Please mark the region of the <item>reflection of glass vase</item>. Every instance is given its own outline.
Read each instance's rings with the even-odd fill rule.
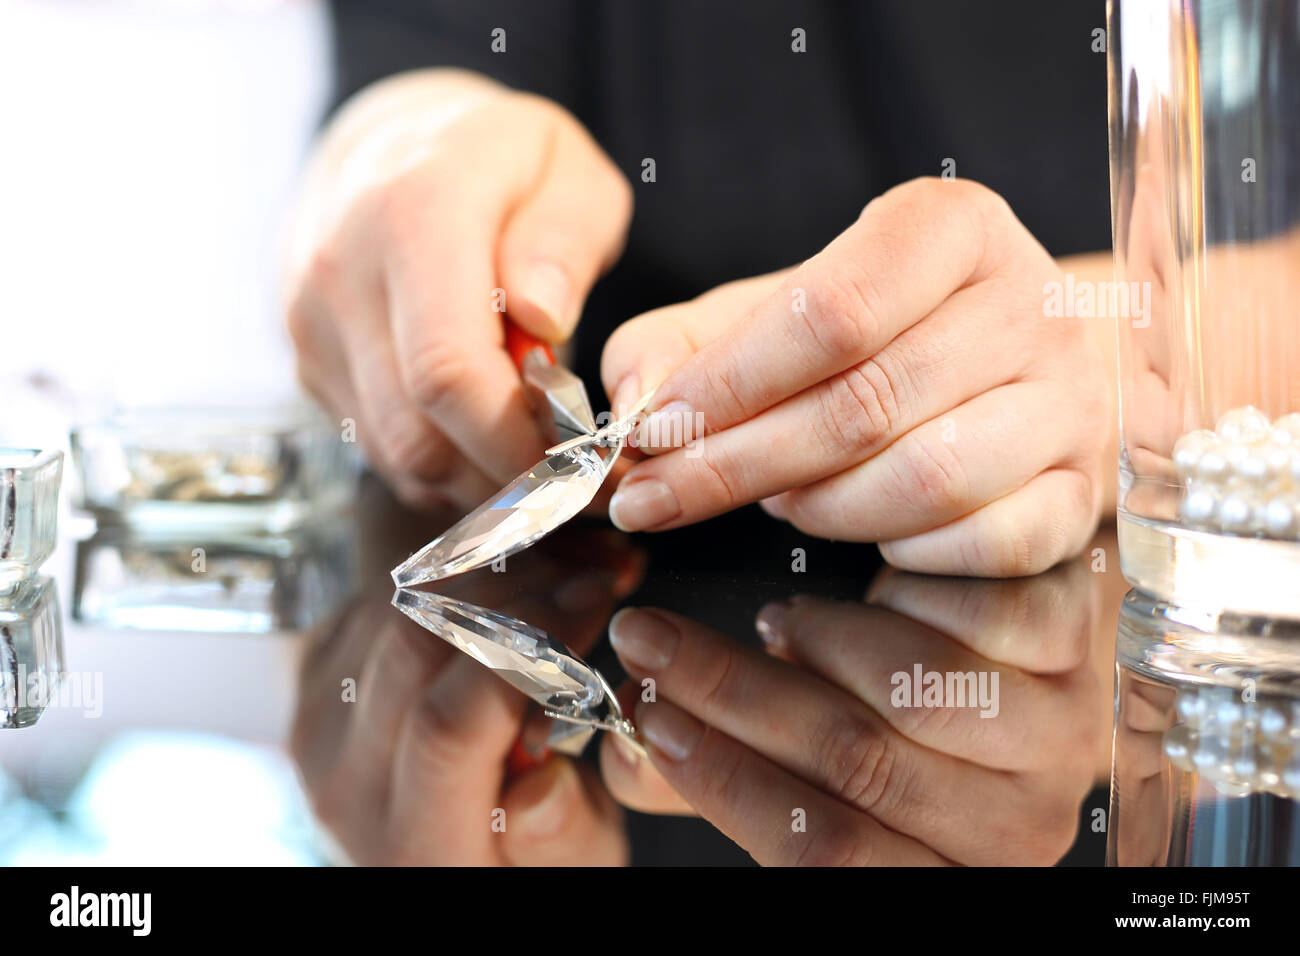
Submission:
[[[20,728],[34,725],[56,694],[63,674],[63,652],[60,610],[55,586],[51,578],[39,578],[24,585],[15,601],[0,608],[0,728]]]
[[[1165,604],[1132,590],[1121,608],[1117,644],[1117,680],[1108,858],[1110,865],[1300,865],[1300,651],[1300,623],[1204,612]]]
[[[1116,282],[1111,292],[1120,339],[1121,429],[1119,534],[1122,570],[1131,583],[1178,604],[1209,604],[1263,615],[1300,615],[1300,0],[1112,0],[1109,11],[1110,139]]]

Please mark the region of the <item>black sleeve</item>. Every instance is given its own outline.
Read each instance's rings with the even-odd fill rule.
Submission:
[[[578,44],[579,24],[578,0],[513,0],[488,4],[470,0],[329,0],[334,22],[335,86],[333,96],[334,107],[364,87],[387,76],[408,70],[440,66],[463,68],[484,74],[515,88],[532,91],[574,110],[581,92],[582,52]],[[505,52],[493,52],[493,30],[505,30]]]

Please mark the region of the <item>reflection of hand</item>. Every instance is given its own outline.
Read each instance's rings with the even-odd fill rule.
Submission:
[[[502,314],[547,342],[562,342],[572,334],[593,281],[619,256],[631,210],[631,187],[578,122],[555,103],[506,89],[482,77],[454,70],[431,70],[390,78],[359,94],[331,124],[316,151],[296,227],[288,316],[303,384],[338,416],[353,418],[369,458],[406,503],[419,506],[476,504],[541,457],[544,444],[503,343]]]
[[[620,864],[628,855],[619,810],[588,767],[557,755],[518,776],[506,775],[506,758],[526,722],[528,699],[475,660],[417,626],[388,605],[386,594],[355,606],[328,641],[319,646],[305,664],[291,742],[309,796],[322,823],[354,861],[363,864]],[[468,575],[449,584],[446,593],[518,616],[561,637],[577,650],[595,641],[616,601],[634,587],[640,572],[626,547],[617,555],[606,535],[576,551],[590,555],[599,550],[607,565],[578,575],[540,550],[512,558],[508,573]],[[342,700],[343,681],[355,680],[355,703]],[[505,831],[492,829],[496,810],[504,811]]]
[[[1098,722],[1102,691],[1091,668],[1093,593],[1086,570],[1076,563],[1042,577],[995,584],[889,573],[873,589],[867,605],[803,597],[765,607],[759,619],[770,653],[742,645],[669,611],[622,611],[610,629],[615,648],[634,681],[653,677],[657,701],[638,706],[635,720],[647,742],[648,760],[637,761],[616,739],[603,742],[602,770],[612,793],[628,806],[658,812],[699,812],[763,863],[1053,863],[1068,849],[1076,831],[1078,807],[1088,789],[1109,729]],[[893,675],[920,663],[924,671],[998,673],[997,717],[981,718],[977,707],[895,707]],[[791,829],[798,809],[806,814],[806,833]]]
[[[998,196],[975,183],[916,180],[885,193],[824,250],[785,274],[735,283],[694,301],[633,319],[612,336],[603,357],[603,377],[617,407],[655,385],[654,412],[636,439],[643,450],[665,452],[629,470],[611,504],[611,517],[628,530],[655,530],[688,524],[754,501],[812,535],[879,542],[887,561],[910,570],[1000,576],[1033,573],[1078,552],[1094,529],[1104,482],[1102,460],[1111,405],[1101,357],[1084,318],[1045,315],[1044,284],[1061,279],[1055,264]],[[685,448],[677,447],[703,430],[708,433]]]
[[[1124,797],[1121,811],[1110,823],[1111,863],[1122,866],[1155,866],[1164,864],[1162,856],[1168,849],[1169,828],[1173,825],[1170,815],[1170,769],[1164,750],[1164,735],[1175,724],[1175,694],[1173,689],[1121,671],[1119,713],[1115,728],[1114,763],[1114,782]]]

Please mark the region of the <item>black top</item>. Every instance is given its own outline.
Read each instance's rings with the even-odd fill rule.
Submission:
[[[1055,255],[1110,248],[1104,52],[1094,52],[1094,32],[1106,24],[1101,0],[1004,0],[1000,3],[920,0],[845,3],[765,0],[331,0],[337,20],[338,101],[391,72],[440,65],[472,69],[560,102],[582,121],[635,186],[636,208],[627,249],[618,267],[598,287],[584,316],[577,365],[591,376],[605,337],[620,321],[651,308],[692,297],[720,283],[799,263],[819,250],[851,223],[870,198],[907,178],[941,174],[945,158],[955,161],[955,175],[980,181],[1003,195],[1026,226]],[[506,52],[492,52],[492,30],[506,30]],[[642,160],[655,159],[656,182],[641,181]],[[792,30],[803,29],[807,52],[793,52]]]

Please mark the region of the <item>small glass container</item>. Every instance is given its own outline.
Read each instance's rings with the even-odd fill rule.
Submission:
[[[21,728],[33,725],[55,698],[64,672],[61,616],[55,583],[47,576],[26,582],[16,601],[0,608],[0,729]]]
[[[12,599],[24,582],[32,578],[53,551],[57,528],[58,496],[62,476],[63,452],[55,450],[0,448],[0,599]]]
[[[76,506],[94,514],[100,525],[123,525],[149,532],[282,533],[346,506],[355,499],[358,470],[348,430],[336,426],[311,407],[294,406],[258,409],[143,409],[120,412],[106,419],[74,428],[71,436]]]

